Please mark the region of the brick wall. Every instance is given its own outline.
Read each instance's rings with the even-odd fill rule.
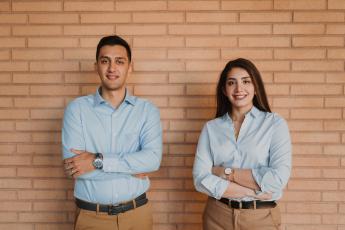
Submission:
[[[72,98],[94,92],[99,80],[93,72],[95,46],[101,36],[116,33],[125,37],[131,44],[134,54],[134,72],[129,80],[129,88],[135,95],[151,99],[160,108],[164,132],[164,155],[161,169],[152,176],[152,188],[148,196],[153,201],[155,230],[201,230],[201,216],[205,196],[194,191],[191,172],[198,135],[203,124],[214,116],[215,105],[214,94],[219,73],[230,58],[243,57],[253,60],[263,74],[273,110],[281,114],[289,121],[293,143],[293,173],[281,203],[283,230],[345,230],[345,95],[344,59],[345,55],[345,0],[266,0],[232,1],[210,0],[193,1],[173,0],[136,1],[56,0],[1,0],[0,5],[0,221],[0,229],[43,230],[71,229],[74,215],[73,192],[73,181],[65,178],[61,164],[60,129],[64,107]]]

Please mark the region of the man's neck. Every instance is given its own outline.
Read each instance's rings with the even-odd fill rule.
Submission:
[[[126,89],[124,88],[117,90],[108,90],[103,88],[105,87],[102,87],[100,92],[103,99],[107,101],[109,103],[115,108],[117,108],[123,101],[125,97],[126,93]]]

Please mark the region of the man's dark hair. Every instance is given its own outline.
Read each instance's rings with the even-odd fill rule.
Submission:
[[[103,46],[109,45],[111,46],[118,45],[122,46],[126,49],[127,53],[127,56],[130,63],[131,61],[131,50],[129,45],[125,40],[120,37],[116,35],[112,35],[114,36],[107,36],[102,38],[99,42],[97,46],[96,55],[96,59],[98,62],[98,58],[100,50]]]

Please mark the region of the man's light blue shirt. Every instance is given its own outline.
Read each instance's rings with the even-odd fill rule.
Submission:
[[[217,118],[206,123],[200,135],[196,153],[193,171],[194,183],[197,190],[215,198],[220,199],[231,182],[223,179],[212,174],[212,166],[221,166],[233,168],[250,169],[255,180],[260,187],[262,192],[272,192],[272,200],[278,200],[282,195],[282,190],[286,185],[290,176],[291,166],[291,143],[288,126],[285,120],[276,113],[263,112],[254,107],[246,115],[241,127],[237,141],[235,138],[233,122],[227,113],[221,117]],[[245,197],[241,200],[253,200],[249,197]]]
[[[80,199],[94,203],[109,204],[116,204],[124,201],[131,200],[137,197],[148,190],[150,183],[148,178],[141,179],[133,176],[135,174],[156,171],[159,167],[162,156],[162,132],[159,111],[153,104],[143,99],[132,96],[127,92],[123,101],[115,110],[109,103],[103,99],[98,90],[95,94],[81,97],[74,100],[66,107],[64,115],[62,134],[63,154],[64,159],[76,156],[69,149],[85,150],[91,153],[103,153],[103,170],[96,170],[78,177],[75,182],[74,196]]]

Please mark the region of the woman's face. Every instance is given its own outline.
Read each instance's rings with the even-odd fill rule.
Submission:
[[[255,93],[254,85],[250,76],[246,70],[238,67],[234,67],[228,74],[225,86],[225,94],[231,102],[232,108],[237,110],[248,111],[252,108],[253,104],[253,100]]]

